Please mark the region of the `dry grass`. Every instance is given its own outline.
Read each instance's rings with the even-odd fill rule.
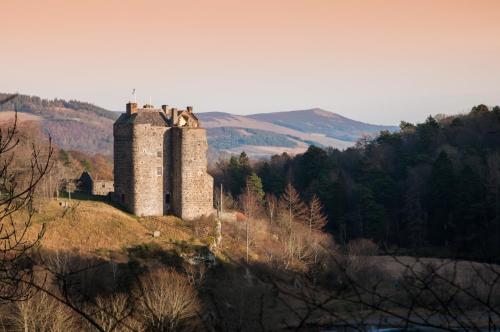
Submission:
[[[92,201],[80,201],[74,200],[70,203],[65,198],[58,201],[48,201],[44,203],[40,212],[34,216],[34,224],[29,231],[29,235],[32,239],[38,232],[44,223],[46,227],[45,234],[41,242],[42,248],[50,250],[69,250],[84,253],[97,253],[105,251],[120,251],[126,247],[152,242],[167,243],[173,240],[186,240],[190,238],[189,229],[182,226],[182,221],[174,217],[136,218],[104,202]],[[152,233],[156,230],[160,231],[160,237],[153,238]],[[62,207],[58,202],[68,202],[69,208]]]
[[[139,223],[146,228],[150,237],[154,231],[159,231],[160,235],[157,239],[157,241],[162,242],[183,241],[187,241],[192,239],[192,234],[190,229],[186,223],[180,219],[174,216],[163,216],[159,217],[155,217],[139,218]]]
[[[33,219],[34,223],[29,230],[29,236],[33,239],[45,223],[46,231],[41,243],[43,249],[54,251],[62,251],[75,252],[86,255],[97,255],[106,259],[113,255],[115,259],[128,252],[126,248],[144,245],[149,246],[153,243],[166,250],[177,249],[179,244],[210,246],[212,242],[212,228],[207,226],[214,221],[209,220],[198,220],[194,222],[186,222],[173,216],[150,217],[138,218],[120,210],[104,202],[73,199],[71,203],[65,198],[58,201],[49,200],[35,206],[40,210]],[[264,220],[253,220],[251,228],[250,259],[254,262],[269,263],[282,260],[282,245],[277,234],[271,230],[268,223]],[[228,222],[224,221],[222,227],[222,244],[217,253],[220,259],[228,258],[232,261],[239,261],[246,256],[244,242],[244,230],[245,222],[238,221]],[[153,237],[153,231],[159,231],[161,236]],[[60,203],[67,203],[70,207],[64,208]],[[299,264],[298,269],[304,268]],[[21,220],[21,216],[16,216]]]

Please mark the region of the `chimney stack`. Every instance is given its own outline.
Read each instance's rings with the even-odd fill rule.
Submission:
[[[137,103],[129,102],[126,106],[126,114],[129,116],[137,112]]]
[[[176,126],[178,121],[178,113],[176,108],[172,108],[171,111],[171,120],[172,126]]]
[[[192,113],[193,107],[191,106],[187,106],[187,111],[190,113]]]
[[[166,114],[168,112],[169,108],[169,106],[167,105],[162,105],[161,107],[164,113]]]

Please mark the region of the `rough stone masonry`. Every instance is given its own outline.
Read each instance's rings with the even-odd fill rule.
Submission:
[[[207,160],[206,155],[208,147],[205,129],[200,128],[200,123],[190,107],[185,110],[178,110],[165,105],[158,109],[148,104],[139,109],[136,103],[127,103],[126,112],[119,117],[113,126],[114,142],[114,199],[132,213],[141,216],[153,216],[173,214],[183,219],[192,219],[213,213],[213,179],[207,172]]]

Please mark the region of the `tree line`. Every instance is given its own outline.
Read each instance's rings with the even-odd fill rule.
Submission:
[[[328,222],[326,229],[341,243],[346,243],[353,239],[368,238],[388,247],[394,247],[421,254],[448,256],[452,254],[467,258],[499,259],[500,252],[500,107],[489,108],[483,104],[472,108],[469,113],[453,116],[429,116],[423,123],[415,124],[402,121],[398,132],[381,131],[377,138],[362,137],[354,147],[341,151],[332,148],[324,149],[312,146],[303,154],[291,157],[287,154],[275,155],[269,160],[252,162],[244,152],[218,164],[214,174],[216,183],[222,183],[228,193],[227,203],[241,195],[250,176],[258,177],[266,194],[281,197],[289,185],[293,186],[305,202],[311,202],[314,196],[323,203]]]
[[[43,99],[37,96],[21,95],[16,95],[16,98],[10,100],[2,105],[6,109],[15,109],[21,112],[24,112],[36,114],[41,114],[46,113],[48,108],[65,108],[101,116],[109,119],[114,120],[120,115],[115,112],[109,111],[93,104],[76,100],[52,99],[54,100],[47,99]],[[4,99],[9,98],[10,94],[0,93],[0,99]]]

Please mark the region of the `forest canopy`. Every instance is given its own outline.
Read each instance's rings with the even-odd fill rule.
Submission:
[[[310,201],[315,194],[324,205],[329,221],[326,228],[342,243],[358,238],[370,238],[383,245],[402,248],[412,252],[427,253],[434,255],[453,255],[468,258],[500,258],[500,107],[496,106],[491,109],[484,105],[473,107],[469,114],[444,117],[428,117],[423,123],[415,124],[402,121],[398,132],[383,131],[374,139],[363,138],[352,148],[342,151],[312,146],[303,154],[292,157],[286,154],[276,155],[267,161],[251,163],[245,154],[220,163],[215,175],[216,182],[222,183],[233,197],[240,195],[247,177],[254,173],[260,176],[265,193],[280,196],[290,181],[305,201]]]

